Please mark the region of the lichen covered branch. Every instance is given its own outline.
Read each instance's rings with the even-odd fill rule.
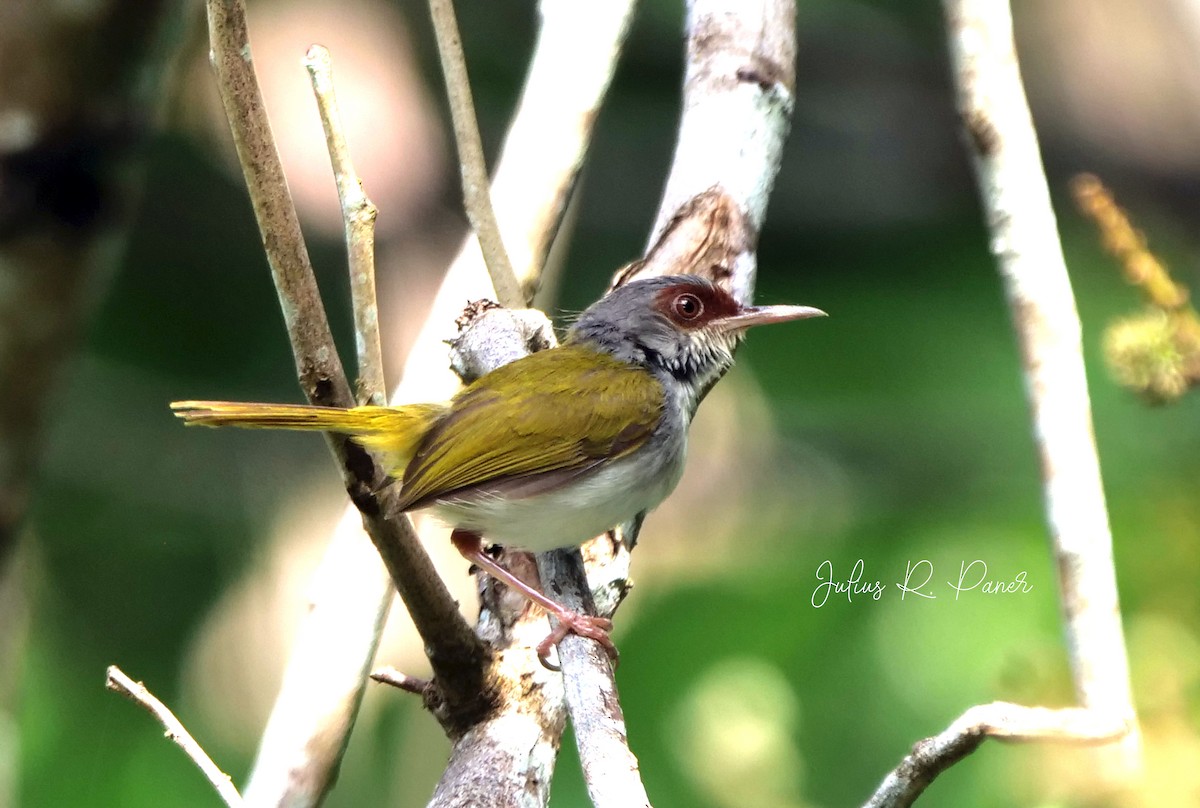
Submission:
[[[793,0],[693,0],[688,5],[686,74],[677,146],[646,255],[616,274],[614,287],[636,278],[665,274],[696,274],[716,280],[747,303],[752,297],[756,268],[755,252],[769,192],[774,183],[790,123],[794,87],[795,7]],[[595,805],[649,805],[635,756],[630,751],[611,664],[589,644],[569,636],[558,646],[569,710],[590,795]],[[573,554],[538,558],[546,590],[568,595],[568,608],[585,608],[588,591],[605,597],[597,613],[610,616],[626,590],[587,581]],[[635,522],[584,548],[585,555],[601,555],[605,569],[626,570],[639,525]],[[600,565],[588,563],[589,572]]]
[[[631,16],[634,0],[582,5],[574,0],[543,0],[539,5],[542,22],[521,100],[504,145],[492,187],[492,197],[523,287],[534,289],[580,171],[598,109],[611,80]],[[429,805],[439,808],[477,804],[545,805],[565,719],[563,677],[542,667],[532,649],[550,628],[541,612],[486,578],[480,581],[481,609],[478,630],[497,651],[492,671],[497,687],[496,708],[488,718],[453,739],[451,758]],[[459,378],[446,372],[441,346],[446,323],[462,315],[462,301],[492,296],[476,240],[468,238],[445,280],[407,366],[396,399],[412,401],[425,394],[408,379],[442,379],[447,396],[457,385]],[[549,336],[531,314],[494,309],[468,312],[477,326],[489,320],[499,324],[499,336],[476,339],[477,327],[463,332],[452,351],[455,369],[467,378],[485,371],[493,364],[547,345]],[[504,553],[503,564],[528,581],[536,582],[537,570],[528,553]],[[611,578],[615,586],[624,586],[627,567],[596,569],[597,580]],[[571,75],[571,93],[562,93],[562,75]]]
[[[1134,715],[1112,555],[1112,541],[1095,443],[1081,344],[1081,328],[1060,242],[1035,132],[1019,74],[1008,4],[991,0],[945,0],[959,105],[991,233],[991,244],[1005,288],[1018,340],[1042,471],[1047,523],[1060,577],[1061,595],[1077,693],[1082,706],[1132,721]],[[1138,747],[1134,733],[1127,748],[1133,764]]]

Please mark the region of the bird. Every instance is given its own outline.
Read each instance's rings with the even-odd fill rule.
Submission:
[[[446,402],[340,408],[300,405],[207,401],[175,401],[170,408],[188,425],[323,431],[345,434],[377,456],[390,478],[400,486],[398,509],[406,512],[428,508],[451,528],[451,541],[462,556],[543,608],[559,622],[536,650],[545,663],[553,646],[570,632],[593,639],[615,660],[610,619],[571,611],[512,574],[485,551],[485,542],[532,552],[575,547],[622,524],[641,519],[673,492],[684,470],[690,424],[704,395],[733,364],[736,347],[752,326],[826,316],[822,310],[805,305],[746,306],[715,282],[691,274],[636,279],[611,291],[580,314],[559,346],[536,352],[484,374]]]

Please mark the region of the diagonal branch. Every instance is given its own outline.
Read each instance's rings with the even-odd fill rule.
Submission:
[[[325,135],[343,215],[355,328],[358,378],[358,400],[362,403],[380,405],[386,404],[386,395],[375,283],[374,228],[377,212],[376,207],[366,194],[361,180],[354,167],[340,118],[332,76],[332,59],[328,50],[320,45],[313,45],[306,54],[305,66],[309,73]]]
[[[163,726],[166,737],[178,745],[200,770],[213,786],[227,806],[238,808],[243,805],[243,801],[228,775],[221,771],[173,713],[140,682],[134,681],[114,665],[108,668],[106,674],[106,689],[124,696],[147,711]]]
[[[453,7],[453,0],[430,0],[430,8],[441,62],[446,81],[461,171],[465,210],[478,239],[498,302],[509,308],[522,308],[532,300],[532,292],[522,289],[505,248],[489,189],[490,184],[459,31]]]
[[[302,387],[311,404],[347,407],[355,404],[332,338],[267,119],[251,60],[243,3],[239,0],[211,0],[207,3],[211,49],[219,87],[280,300]],[[419,542],[409,520],[395,510],[396,490],[383,486],[385,476],[367,453],[342,436],[327,437],[339,464],[348,491],[424,641],[439,682],[443,719],[452,722],[468,721],[487,709],[492,695],[483,675],[487,651],[463,618]]]

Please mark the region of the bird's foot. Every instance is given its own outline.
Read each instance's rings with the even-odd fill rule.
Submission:
[[[619,660],[619,653],[610,636],[614,623],[608,618],[589,615],[566,609],[561,606],[551,613],[558,623],[550,633],[537,647],[538,656],[543,665],[549,669],[557,671],[561,668],[549,661],[549,654],[556,645],[570,633],[596,641],[603,649],[615,666]]]
[[[551,633],[537,646],[538,656],[544,666],[556,672],[560,668],[547,661],[551,650],[567,635],[573,633],[598,642],[615,666],[620,656],[609,634],[614,625],[610,619],[576,612],[562,606],[531,585],[523,581],[484,552],[481,535],[470,531],[457,529],[451,533],[451,540],[462,555],[468,560],[545,610],[558,621]]]

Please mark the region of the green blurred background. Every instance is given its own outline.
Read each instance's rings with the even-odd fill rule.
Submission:
[[[970,704],[1000,699],[1059,706],[1073,702],[1040,501],[1039,478],[1013,339],[955,118],[938,3],[800,1],[797,101],[793,130],[760,243],[758,300],[820,305],[831,318],[754,334],[713,408],[690,491],[649,521],[633,565],[638,585],[618,622],[619,680],[632,744],[655,806],[788,808],[860,804],[917,739],[938,732]],[[37,494],[19,556],[28,614],[6,758],[19,806],[218,805],[208,785],[143,712],[103,690],[104,667],[115,662],[169,704],[236,782],[248,769],[321,546],[342,505],[337,474],[314,437],[182,430],[165,405],[178,397],[297,401],[289,349],[247,201],[233,163],[197,32],[172,102],[171,126],[150,146],[144,195],[119,268],[56,395]],[[1143,721],[1151,786],[1118,805],[1199,805],[1200,559],[1200,406],[1194,396],[1170,408],[1149,409],[1110,382],[1099,351],[1105,325],[1142,305],[1065,193],[1072,172],[1095,170],[1111,185],[1182,282],[1196,285],[1198,207],[1200,67],[1181,43],[1200,33],[1179,2],[1014,2],[1021,52],[1081,318],[1134,680]],[[361,0],[349,3],[253,2],[251,31],[277,133],[320,137],[299,58],[312,40],[332,47],[344,106],[361,110],[350,142],[380,212],[381,290],[392,382],[423,305],[464,230],[431,33],[422,3]],[[588,162],[552,314],[575,312],[600,295],[612,270],[642,251],[673,145],[683,53],[679,2],[643,2]],[[449,747],[414,699],[395,692],[371,692],[329,806],[420,805],[431,791]],[[926,806],[1092,805],[1093,758],[1083,750],[989,745],[942,777],[920,802]],[[537,24],[532,2],[458,3],[485,140],[494,156],[521,82]],[[352,346],[334,191],[322,153],[283,146],[339,344]],[[821,561],[844,578],[858,559],[886,594],[812,602]],[[997,581],[1025,573],[1030,593],[955,597],[945,582],[978,558]],[[565,740],[552,795],[555,808],[587,805],[571,740]],[[933,563],[936,600],[900,599],[894,585],[920,559]],[[386,645],[380,659],[420,673],[411,644]]]

